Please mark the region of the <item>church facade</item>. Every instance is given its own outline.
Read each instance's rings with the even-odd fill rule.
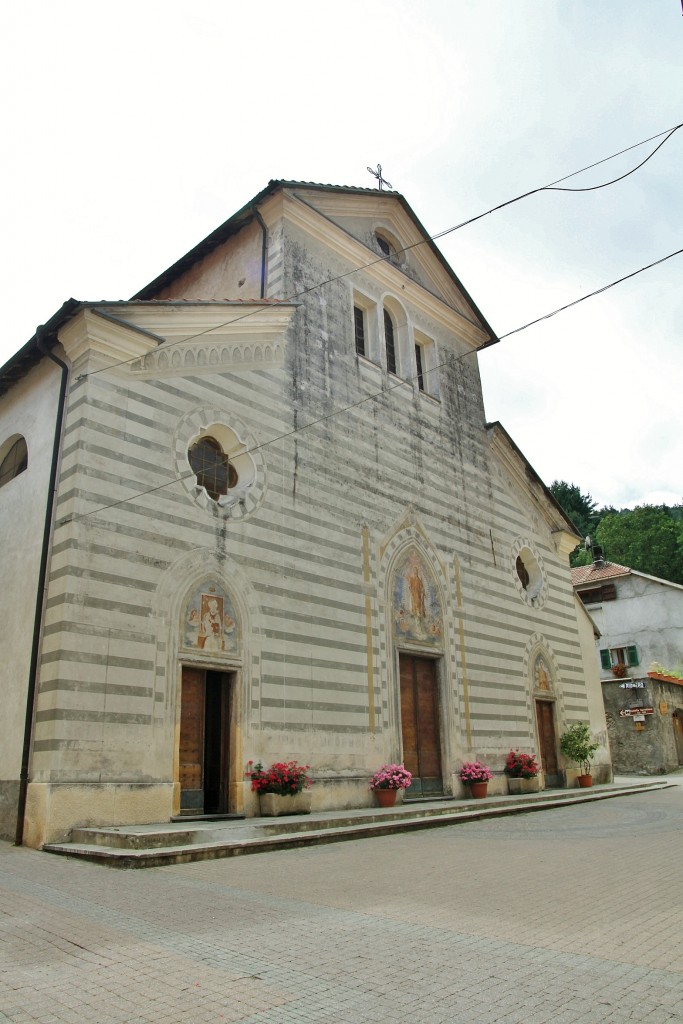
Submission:
[[[0,600],[7,629],[0,638],[0,669],[6,713],[0,767],[0,805],[5,835],[12,834],[18,817],[23,841],[34,846],[66,837],[73,825],[160,822],[182,813],[259,813],[245,773],[248,761],[298,760],[312,765],[314,809],[369,805],[368,777],[384,762],[404,761],[414,773],[413,795],[464,794],[457,774],[463,761],[483,759],[495,770],[492,790],[505,792],[504,758],[511,747],[541,754],[546,785],[565,785],[573,776],[559,753],[558,736],[573,721],[588,721],[599,742],[596,780],[612,778],[590,620],[572,591],[567,555],[576,542],[573,528],[500,423],[486,424],[476,352],[497,339],[401,195],[391,192],[277,181],[128,302],[68,302],[0,372],[0,471],[14,452],[0,489],[0,526],[7,538]]]

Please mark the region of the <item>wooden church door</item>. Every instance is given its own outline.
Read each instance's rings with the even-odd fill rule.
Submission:
[[[403,763],[413,776],[411,787],[405,792],[408,797],[443,793],[443,781],[441,767],[438,688],[436,676],[436,660],[399,654]]]
[[[556,737],[554,723],[554,706],[552,701],[536,700],[536,710],[540,756],[542,768],[544,772],[546,786],[558,786],[560,782],[558,766]]]
[[[181,715],[179,749],[179,778],[181,790],[181,813],[220,814],[228,812],[229,754],[229,711],[230,679],[229,674],[187,667],[182,669]]]

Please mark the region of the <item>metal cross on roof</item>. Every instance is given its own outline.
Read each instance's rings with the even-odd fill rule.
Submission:
[[[376,170],[369,166],[367,168],[368,172],[378,179],[378,186],[379,190],[383,190],[383,185],[385,185],[390,189],[394,189],[390,182],[383,178],[382,173],[382,166],[378,163]]]

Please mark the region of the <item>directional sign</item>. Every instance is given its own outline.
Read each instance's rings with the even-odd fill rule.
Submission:
[[[654,708],[650,707],[646,707],[644,708],[634,708],[622,709],[619,713],[621,717],[641,716],[654,714]]]
[[[631,681],[629,682],[623,682],[619,684],[620,688],[629,689],[636,689],[645,688],[645,681]]]

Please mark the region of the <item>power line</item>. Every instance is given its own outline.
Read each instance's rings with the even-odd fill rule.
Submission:
[[[563,306],[520,327],[499,336],[499,341],[528,328],[542,321],[550,318],[588,299],[604,292],[629,279],[682,253],[683,253],[683,248],[632,272]]]
[[[533,189],[495,206],[482,213],[435,234],[421,239],[391,254],[380,257],[344,273],[324,280],[279,301],[283,304],[294,301],[318,289],[376,265],[392,259],[395,255],[407,252],[430,241],[439,239],[534,194],[551,190],[576,192],[593,190],[606,187],[619,181],[633,173],[645,164],[668,140],[683,124],[683,123],[640,141],[543,186]],[[665,137],[649,156],[629,172],[609,182],[587,188],[575,189],[561,189],[556,187],[560,183],[613,159],[665,135]],[[270,304],[263,304],[236,317],[187,337],[164,343],[165,349],[200,337],[236,323],[268,308]],[[77,378],[77,382],[100,373],[135,361],[140,357],[135,356],[81,375]],[[473,322],[463,317],[474,326]]]
[[[406,378],[339,409],[316,418],[308,423],[285,432],[246,450],[243,454],[250,454],[309,429],[318,424],[353,410],[366,403],[387,394],[396,389],[414,381],[447,365],[451,366],[468,356],[476,354],[489,346],[491,342],[485,343],[459,355],[450,357],[433,367],[425,373]],[[500,340],[521,332],[536,324],[608,290],[625,281],[682,253],[683,248],[638,269],[583,296],[500,336]],[[98,508],[86,513],[82,513],[60,521],[57,525],[62,526],[108,510],[135,500],[178,483],[178,477],[174,479]],[[180,476],[180,481],[197,475],[193,472]]]

